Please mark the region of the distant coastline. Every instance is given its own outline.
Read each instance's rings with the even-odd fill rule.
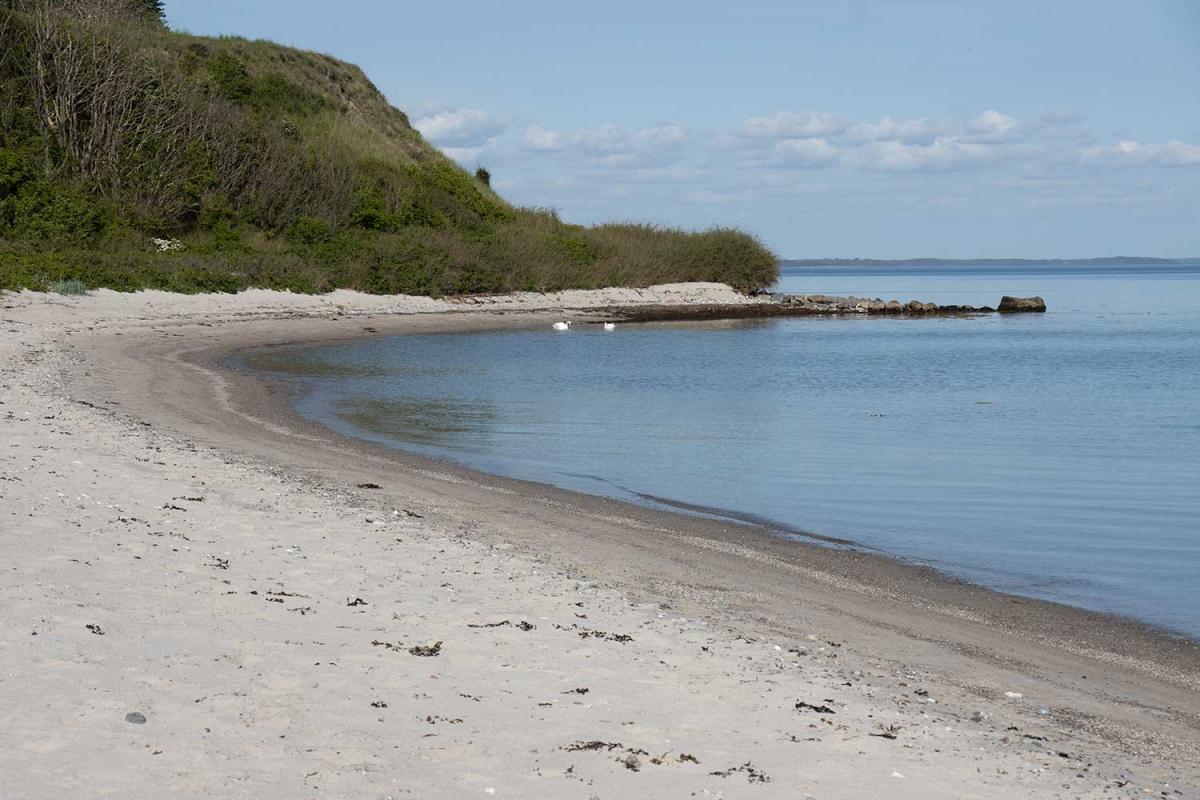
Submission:
[[[1176,259],[1127,256],[1078,259],[1036,259],[1018,258],[958,259],[936,258],[888,259],[852,258],[798,259],[782,259],[779,263],[780,268],[795,267],[840,266],[875,267],[908,266],[975,266],[1030,265],[1103,266],[1122,266],[1189,263],[1200,258],[1182,258]]]

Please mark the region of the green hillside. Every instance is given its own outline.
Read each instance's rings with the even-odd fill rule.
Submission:
[[[564,223],[553,212],[513,207],[490,189],[487,174],[470,175],[426,142],[357,67],[327,56],[261,41],[197,37],[167,30],[156,0],[0,0],[0,288],[45,288],[66,279],[122,290],[231,291],[250,286],[316,292],[345,287],[378,293],[448,294],[643,285],[680,280],[721,280],[744,290],[767,285],[776,277],[776,258],[752,237],[730,228],[691,233],[640,225],[614,224],[586,227]]]

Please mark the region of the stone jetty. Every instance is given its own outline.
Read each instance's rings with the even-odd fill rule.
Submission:
[[[746,302],[733,304],[659,305],[644,305],[612,308],[607,311],[611,316],[628,321],[704,320],[817,315],[854,315],[941,316],[1003,313],[1043,312],[1047,309],[1041,297],[1019,298],[1005,296],[999,309],[987,306],[943,305],[917,300],[904,301],[848,296],[764,293]]]
[[[988,306],[979,307],[963,305],[942,305],[914,300],[903,302],[896,300],[884,300],[880,298],[862,298],[854,296],[836,296],[820,294],[807,295],[774,293],[769,296],[772,302],[797,313],[828,314],[856,313],[871,314],[904,314],[913,315],[979,313],[993,313],[997,310]]]

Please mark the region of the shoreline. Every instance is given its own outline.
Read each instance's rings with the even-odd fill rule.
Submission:
[[[517,478],[480,469],[452,459],[429,456],[384,443],[340,433],[298,414],[283,395],[291,388],[288,381],[259,371],[232,367],[226,362],[252,353],[280,349],[301,349],[339,342],[413,334],[457,335],[462,333],[506,330],[539,329],[564,315],[523,312],[506,312],[466,331],[450,320],[428,321],[415,331],[402,321],[394,331],[380,327],[353,337],[319,331],[296,338],[256,337],[188,359],[204,371],[222,374],[235,388],[232,404],[266,409],[260,414],[270,418],[275,425],[304,432],[306,437],[363,451],[387,461],[393,454],[401,467],[429,472],[447,471],[474,483],[502,482],[505,487],[539,498],[553,492],[566,504],[586,503],[588,499],[616,504],[616,513],[629,518],[641,510],[666,514],[669,518],[649,523],[689,527],[687,520],[702,521],[712,527],[704,534],[719,539],[730,526],[758,536],[804,548],[844,550],[858,557],[880,559],[879,574],[892,568],[915,572],[899,577],[917,587],[932,582],[965,587],[980,595],[965,602],[986,606],[990,594],[999,602],[1035,603],[1047,606],[1046,614],[1077,612],[1081,618],[1062,622],[1063,627],[1121,624],[1121,637],[1136,631],[1149,638],[1164,637],[1194,648],[1194,654],[1200,658],[1200,637],[1115,612],[1087,608],[1053,600],[1006,591],[956,575],[912,557],[905,557],[848,537],[828,535],[736,509],[701,505],[643,493],[627,486],[616,489],[641,500],[568,488],[549,482]],[[584,324],[598,325],[605,321],[652,322],[741,319],[719,315],[731,306],[698,307],[649,305],[641,308],[575,309],[566,314]],[[845,570],[844,563],[825,568]],[[1200,680],[1191,685],[1200,691]]]
[[[993,599],[1027,607],[1030,617],[1002,615],[988,621],[991,625],[1038,627],[1037,635],[1057,637],[1064,631],[1087,629],[1087,639],[1122,645],[1111,659],[1131,662],[1133,652],[1178,653],[1181,666],[1196,658],[1200,667],[1200,642],[1131,618],[997,591],[885,553],[850,552],[834,556],[838,551],[820,545],[780,540],[754,524],[704,518],[489,473],[340,434],[298,415],[283,396],[287,384],[227,368],[226,361],[236,355],[265,348],[300,348],[368,337],[419,333],[456,334],[466,332],[539,328],[562,317],[599,322],[609,313],[575,308],[567,313],[535,311],[489,313],[485,318],[464,318],[465,314],[354,318],[367,323],[371,331],[344,331],[322,319],[288,320],[290,330],[242,331],[219,337],[212,347],[148,351],[149,359],[187,364],[219,390],[220,412],[202,417],[172,415],[172,423],[188,422],[188,435],[204,435],[205,430],[235,424],[236,435],[227,431],[221,438],[227,447],[233,438],[245,446],[265,444],[254,429],[259,425],[268,432],[267,445],[257,454],[286,459],[280,465],[302,469],[332,452],[355,463],[366,457],[378,464],[371,469],[352,468],[335,455],[337,469],[367,477],[398,469],[392,484],[424,477],[456,487],[473,484],[482,490],[471,500],[509,496],[561,508],[590,511],[655,530],[665,530],[717,541],[727,537],[742,546],[757,544],[776,558],[794,549],[819,563],[826,576],[837,575],[857,581],[860,590],[904,580],[904,589],[918,594],[919,604],[935,607],[946,601],[939,594],[950,593],[951,616],[985,620]],[[122,387],[119,404],[153,420],[153,409],[132,400],[133,388]],[[194,398],[201,387],[188,380],[179,396]],[[1200,673],[1182,684],[1200,692]],[[1161,674],[1160,667],[1172,664],[1146,666],[1145,674]],[[280,447],[280,440],[302,450],[290,453]]]
[[[297,413],[286,397],[287,381],[229,368],[228,359],[263,349],[300,348],[364,338],[424,333],[455,335],[463,333],[541,328],[564,314],[535,312],[505,312],[463,330],[460,319],[424,318],[419,330],[412,330],[408,320],[372,319],[374,330],[360,336],[313,330],[278,338],[274,332],[219,344],[214,348],[190,352],[183,360],[224,384],[233,415],[246,409],[286,435],[298,435],[315,447],[326,447],[373,458],[403,471],[396,478],[411,479],[411,473],[446,474],[456,486],[467,481],[503,494],[516,493],[525,501],[546,502],[568,508],[602,507],[605,514],[640,523],[651,529],[668,529],[720,541],[726,538],[796,563],[818,559],[822,554],[840,552],[826,544],[785,538],[765,520],[738,519],[727,509],[711,509],[719,518],[640,504],[619,498],[573,490],[538,481],[518,479],[338,433]],[[1200,640],[1130,617],[1002,591],[948,574],[934,567],[865,546],[855,541],[801,531],[804,537],[844,546],[845,558],[834,557],[820,565],[821,569],[860,581],[863,586],[902,583],[901,594],[911,593],[930,606],[948,602],[957,613],[983,619],[993,601],[1032,606],[1034,620],[996,618],[990,624],[1035,625],[1049,619],[1051,628],[1038,631],[1040,635],[1061,635],[1061,630],[1088,628],[1089,638],[1100,632],[1107,641],[1138,639],[1138,650],[1175,641],[1200,667]],[[572,310],[564,316],[597,323],[611,319],[629,319],[628,309],[620,308],[610,311]],[[658,317],[664,306],[650,307],[646,322],[694,318],[684,306],[677,316]],[[1185,685],[1200,692],[1200,675]],[[655,498],[668,505],[679,503],[668,498]],[[786,551],[794,547],[801,551],[794,556]],[[291,466],[304,466],[299,458]]]
[[[246,318],[190,312],[179,302],[168,315],[145,308],[75,322],[75,329],[48,334],[81,366],[67,370],[67,385],[78,414],[97,414],[80,403],[98,406],[128,423],[171,435],[184,448],[245,458],[320,491],[345,492],[368,509],[405,508],[424,524],[465,537],[475,545],[537,559],[558,574],[588,581],[641,607],[657,607],[754,640],[788,642],[837,641],[827,654],[867,668],[875,692],[906,694],[904,675],[920,675],[940,696],[939,712],[954,707],[969,720],[972,706],[983,707],[996,759],[1023,757],[1004,730],[1053,729],[1100,769],[1138,770],[1188,785],[1200,784],[1200,712],[1193,701],[1200,686],[1200,646],[1137,622],[986,589],[890,557],[780,540],[746,525],[671,512],[482,473],[335,434],[291,412],[279,386],[223,367],[234,352],[400,333],[525,327],[561,318],[563,304],[524,310],[502,302],[505,312],[381,314],[377,311],[289,309]],[[577,319],[596,320],[613,313],[613,304],[568,313]],[[1004,700],[1004,690],[1031,700]],[[975,787],[992,797],[999,786]],[[631,778],[618,764],[615,780]],[[1073,761],[1064,768],[1088,773]]]

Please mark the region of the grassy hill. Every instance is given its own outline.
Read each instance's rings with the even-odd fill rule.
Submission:
[[[424,141],[403,112],[391,106],[358,67],[324,55],[260,41],[192,36],[167,30],[155,0],[0,0],[0,288],[43,288],[67,280],[122,290],[231,291],[252,286],[314,293],[343,287],[378,293],[448,294],[643,285],[682,280],[718,280],[746,290],[774,281],[777,259],[751,236],[729,228],[692,233],[641,225],[611,224],[587,227],[565,223],[554,212],[514,207],[491,190],[487,174],[471,175]]]

